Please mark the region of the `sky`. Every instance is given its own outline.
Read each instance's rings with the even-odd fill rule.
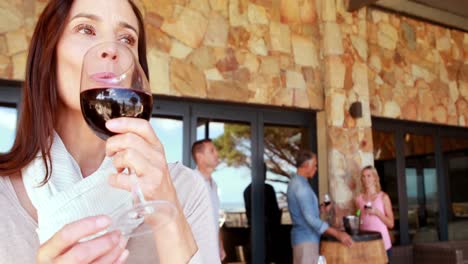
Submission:
[[[16,129],[17,111],[15,108],[6,107],[0,106],[0,117],[1,115],[0,122],[0,153],[8,151],[12,146],[14,141]]]

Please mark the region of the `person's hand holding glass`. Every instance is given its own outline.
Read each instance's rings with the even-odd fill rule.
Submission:
[[[175,218],[176,206],[165,197],[160,200],[160,194],[166,188],[173,188],[169,178],[164,152],[162,146],[148,123],[151,116],[153,99],[147,79],[135,55],[127,46],[118,42],[104,42],[91,48],[84,56],[81,78],[81,88],[80,99],[82,114],[88,125],[101,139],[106,140],[106,155],[113,157],[113,163],[119,173],[110,176],[109,181],[112,186],[132,191],[134,199],[133,208],[124,212],[114,221],[112,229],[120,229],[123,235],[129,237],[145,234],[153,231]],[[151,198],[147,202],[145,197]]]

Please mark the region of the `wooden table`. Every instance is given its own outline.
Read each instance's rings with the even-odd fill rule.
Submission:
[[[352,238],[354,242],[353,246],[349,248],[342,244],[334,237],[328,235],[324,235],[321,237],[320,250],[320,255],[325,256],[327,264],[363,263],[371,263],[373,264],[388,263],[386,252],[380,232],[360,231],[357,235],[353,235]]]

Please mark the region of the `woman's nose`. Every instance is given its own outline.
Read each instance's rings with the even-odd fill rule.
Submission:
[[[100,56],[102,59],[106,59],[114,61],[117,61],[119,57],[118,53],[118,49],[115,47],[107,47],[100,52]]]

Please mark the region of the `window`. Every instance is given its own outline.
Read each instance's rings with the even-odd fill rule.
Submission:
[[[291,176],[296,171],[295,164],[295,158],[299,149],[308,147],[309,140],[308,135],[308,129],[304,127],[297,127],[274,125],[266,124],[264,130],[264,160],[266,167],[266,184],[268,184],[274,188],[276,195],[277,203],[282,213],[281,216],[281,223],[291,225],[291,220],[288,209],[286,193],[288,184]]]
[[[6,152],[10,150],[14,142],[16,130],[17,118],[17,109],[13,106],[0,106],[0,116],[3,116],[0,119],[0,153]]]
[[[406,169],[405,169],[408,206],[409,232],[411,241],[416,242],[433,242],[439,240],[439,228],[438,224],[439,216],[439,211],[437,189],[437,176],[436,171],[433,138],[432,136],[422,135],[407,133],[404,138],[405,144]]]
[[[375,164],[380,175],[383,189],[389,194],[392,201],[395,218],[395,227],[393,232],[399,231],[399,240],[396,233],[394,244],[399,242],[403,244],[444,240],[468,240],[468,218],[464,212],[467,212],[468,196],[465,189],[468,184],[468,129],[459,127],[453,127],[404,121],[400,121],[378,118],[373,118],[373,125],[374,149]]]
[[[448,235],[448,240],[468,240],[468,194],[467,190],[468,182],[468,138],[456,137],[444,137],[442,140],[442,148],[445,158],[445,164],[448,177],[448,200],[447,198],[449,212]]]
[[[183,159],[183,121],[179,119],[172,118],[158,117],[151,117],[150,123],[154,130],[157,136],[163,145],[165,152],[167,161],[171,163],[180,161],[181,163]]]
[[[395,226],[390,232],[393,245],[398,245],[400,242],[400,228],[399,205],[397,181],[396,152],[394,134],[390,132],[374,129],[372,133],[373,136],[374,150],[375,167],[379,174],[380,178],[380,183],[383,191],[389,195],[392,205],[395,222]]]
[[[220,209],[224,210],[226,214],[225,226],[230,227],[247,227],[247,219],[243,194],[247,187],[252,182],[251,163],[251,152],[250,127],[248,124],[225,121],[211,121],[203,118],[198,120],[197,124],[197,140],[208,138],[212,140],[217,149],[220,160],[220,163],[214,171],[212,176],[218,187],[218,195],[220,199]]]

